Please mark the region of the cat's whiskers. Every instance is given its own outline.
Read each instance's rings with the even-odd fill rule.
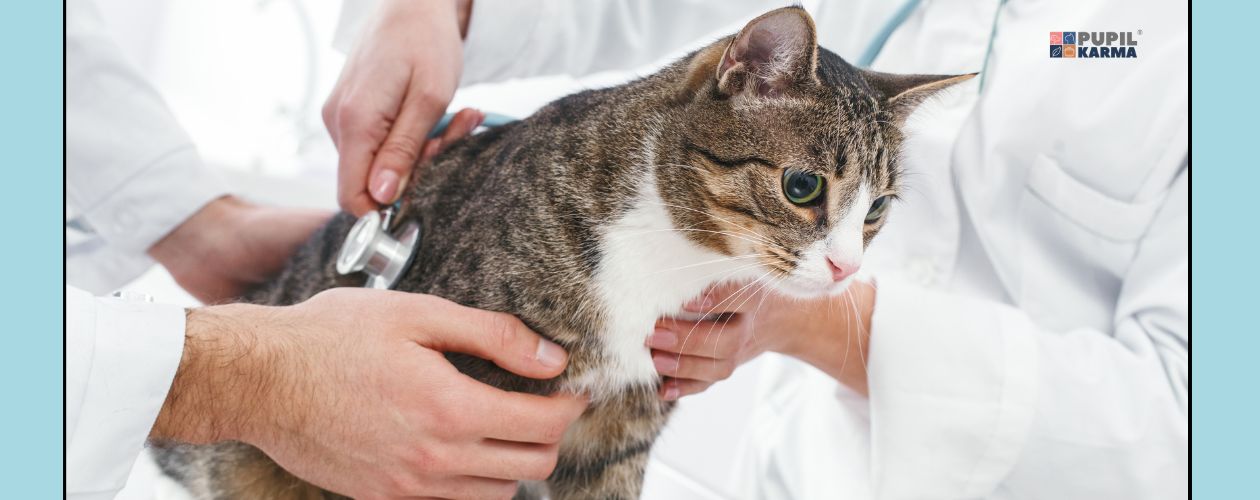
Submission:
[[[763,240],[768,244],[775,243],[767,237],[750,229],[743,227],[729,219],[706,211],[662,201],[652,201],[653,204],[664,207],[676,208],[690,211],[714,218],[749,233],[749,235]]]
[[[718,354],[717,352],[721,337],[730,321],[736,316],[733,314],[727,317],[723,322],[714,343],[712,357],[715,368],[718,360]],[[747,295],[747,297],[738,305],[733,308],[736,312],[745,305],[750,300],[755,297],[760,293],[771,283],[767,281]],[[715,324],[710,326],[709,334],[711,335],[713,331],[717,326],[715,321]],[[762,280],[758,279],[754,284]]]
[[[718,303],[709,308],[710,311],[721,311],[723,306],[733,298],[739,296],[747,289],[754,284],[775,271],[771,270],[764,273],[751,282],[738,289],[735,293],[727,297]],[[681,351],[684,350],[689,339],[701,322],[696,322],[685,336],[679,347],[680,352],[677,357],[677,361],[681,361]]]
[[[698,281],[703,281],[709,283],[722,283],[732,276],[749,269],[753,269],[761,265],[760,261],[750,264],[745,264],[732,269],[724,269],[709,273],[699,277],[694,278],[685,282],[686,284],[694,283]],[[714,279],[714,275],[722,275]]]
[[[662,200],[646,200],[640,199],[639,203],[650,205],[689,211],[710,217],[726,223],[738,230],[737,232],[700,229],[696,228],[692,225],[684,228],[670,228],[682,232],[704,232],[731,236],[750,243],[758,243],[769,246],[778,246],[778,243],[758,232],[742,226],[727,218],[694,208],[666,202]],[[690,165],[669,163],[671,164],[662,164],[658,166],[668,166],[683,167],[703,171],[698,167]],[[633,235],[645,234],[655,231],[663,231],[667,229],[657,229],[639,232],[627,233],[619,237],[627,237]],[[626,183],[625,187],[630,190],[636,190],[635,186]]]
[[[718,331],[717,339],[713,339],[713,353],[712,357],[714,366],[717,366],[717,352],[718,344],[721,344],[722,335],[726,328],[739,312],[734,312],[737,311],[755,297],[768,286],[770,286],[771,281],[761,282],[767,276],[763,275],[747,284],[752,286],[761,285],[754,290],[747,290],[747,295],[739,305],[732,307],[731,311],[736,313],[727,316],[722,322],[722,329]],[[709,325],[709,335],[712,335],[714,327],[718,327],[714,321],[714,325]],[[732,302],[739,299],[737,298],[746,294],[742,292],[737,292],[737,294]],[[770,276],[771,280],[777,280],[775,276]],[[764,295],[761,300],[765,300]]]
[[[838,297],[833,297],[828,301],[827,306],[824,310],[827,313],[826,324],[831,324],[832,318],[835,314],[844,314],[839,310],[837,301]],[[840,369],[842,373],[847,364],[852,343],[851,338],[852,333],[847,326],[848,320],[846,316],[846,329],[845,350]]]
[[[846,327],[851,319],[858,326],[858,335],[857,339],[859,355],[864,371],[868,369],[868,365],[865,358],[862,336],[866,334],[855,299],[851,295],[849,290],[845,290],[844,296],[850,306],[852,313],[846,321]],[[848,329],[850,336],[854,335],[852,329]]]
[[[651,276],[662,273],[682,270],[706,265],[738,260],[753,258],[770,257],[772,254],[750,254],[748,255],[727,257],[705,261],[677,267],[659,270],[648,274],[647,276]]]
[[[636,236],[658,232],[676,231],[677,232],[701,232],[705,233],[727,235],[755,245],[759,244],[774,248],[778,244],[759,234],[746,230],[740,233],[718,230],[699,229],[692,226],[682,228],[663,228],[642,230],[618,235],[618,239],[623,239],[632,236]],[[688,207],[677,207],[686,209]]]
[[[630,232],[616,235],[614,239],[621,240],[633,236],[640,236],[646,234],[674,231],[677,232],[698,232],[730,236],[753,244],[766,244],[766,242],[759,241],[751,239],[743,235],[726,231],[720,231],[700,229],[678,228],[662,228],[660,229],[654,229]]]
[[[755,325],[756,317],[769,294],[761,293],[762,297],[757,306],[751,314],[748,319],[750,325]],[[769,286],[776,284],[783,279],[781,278],[772,276],[770,281],[769,281],[757,292],[759,293]],[[755,328],[750,332],[752,336],[751,342],[759,342]]]
[[[827,315],[825,319],[825,324],[830,324],[835,314],[842,313],[842,311],[839,311],[837,306],[836,297],[830,297],[827,304],[827,307],[823,309]],[[845,350],[840,369],[842,373],[847,364],[851,348],[851,333],[846,325],[845,332],[846,330]]]

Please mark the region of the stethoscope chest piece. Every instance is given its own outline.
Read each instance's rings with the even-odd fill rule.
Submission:
[[[412,261],[418,246],[420,234],[420,226],[414,222],[406,222],[394,237],[388,229],[392,213],[373,211],[359,218],[349,232],[337,258],[336,269],[339,274],[346,275],[362,271],[369,276],[364,287],[382,289],[390,289],[396,284]]]

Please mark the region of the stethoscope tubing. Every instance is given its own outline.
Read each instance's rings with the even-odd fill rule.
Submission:
[[[504,125],[511,122],[516,121],[516,118],[501,114],[492,112],[486,112],[484,121],[481,126],[491,128]],[[455,113],[446,113],[433,128],[429,135],[430,138],[436,137],[442,134],[452,121]]]

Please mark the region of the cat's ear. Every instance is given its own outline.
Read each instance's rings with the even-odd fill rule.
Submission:
[[[959,75],[902,75],[862,70],[862,74],[867,82],[881,97],[881,107],[892,115],[898,125],[903,124],[912,112],[925,100],[946,88],[971,79],[978,74],[974,73]]]
[[[794,85],[808,83],[818,83],[816,71],[818,52],[815,27],[812,19],[804,9],[799,7],[785,7],[764,14],[752,20],[736,34],[726,48],[716,67],[718,90],[727,95],[749,92],[761,97],[775,97],[783,94]]]

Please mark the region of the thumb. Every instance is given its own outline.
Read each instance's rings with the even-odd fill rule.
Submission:
[[[561,346],[535,333],[517,318],[509,314],[479,310],[444,301],[447,306],[426,311],[424,330],[427,332],[419,342],[428,348],[444,352],[458,352],[473,355],[493,362],[500,367],[522,376],[540,379],[552,378],[562,373],[567,363],[567,354]]]
[[[376,151],[369,170],[368,185],[369,194],[375,201],[383,205],[393,203],[400,195],[421,153],[429,131],[442,115],[444,109],[439,106],[427,106],[404,101],[402,109],[390,129],[385,139]]]

